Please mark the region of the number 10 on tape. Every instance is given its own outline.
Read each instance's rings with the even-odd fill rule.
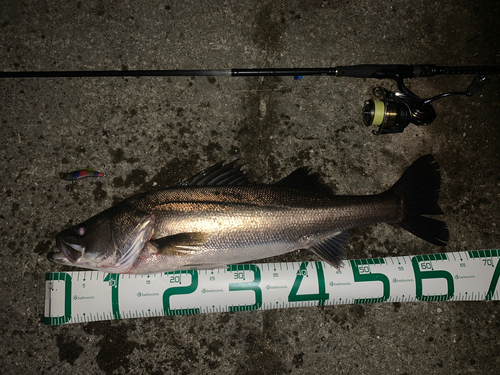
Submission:
[[[500,249],[425,255],[351,260],[344,262],[344,267],[340,271],[320,261],[304,262],[229,265],[225,269],[207,270],[189,270],[143,275],[108,274],[96,271],[46,273],[45,323],[50,325],[142,317],[233,311],[243,311],[308,306],[389,302],[499,300],[498,284],[500,273]]]

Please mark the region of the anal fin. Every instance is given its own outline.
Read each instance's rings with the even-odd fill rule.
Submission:
[[[343,267],[342,259],[347,259],[346,254],[344,247],[348,242],[350,237],[351,232],[349,230],[345,231],[336,233],[331,237],[311,247],[310,250],[312,251],[322,259],[329,264],[338,269]]]
[[[201,250],[201,245],[205,244],[206,234],[201,232],[192,232],[190,233],[179,233],[174,235],[158,238],[150,241],[157,249],[159,254],[173,256],[185,256]]]

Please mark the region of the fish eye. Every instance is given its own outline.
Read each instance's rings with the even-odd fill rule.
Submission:
[[[76,238],[80,239],[84,237],[86,233],[86,229],[85,225],[81,224],[83,225],[76,226],[74,231]]]

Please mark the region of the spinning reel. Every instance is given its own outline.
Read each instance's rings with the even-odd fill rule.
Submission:
[[[450,92],[441,94],[428,99],[422,99],[406,87],[401,77],[393,77],[397,83],[399,91],[390,91],[382,87],[377,87],[373,90],[376,100],[369,99],[365,103],[363,111],[363,121],[366,126],[378,126],[378,129],[372,131],[374,135],[400,133],[411,123],[420,126],[426,126],[433,122],[437,115],[433,107],[430,103],[436,100],[453,95],[462,95],[471,96],[479,92],[490,79],[487,75],[477,75],[465,92]]]

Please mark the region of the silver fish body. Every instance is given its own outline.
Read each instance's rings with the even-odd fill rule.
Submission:
[[[437,204],[437,190],[439,186],[439,170],[432,156],[428,155],[415,162],[392,188],[381,194],[366,196],[335,196],[317,174],[309,174],[307,169],[301,168],[274,185],[252,185],[234,164],[223,166],[219,164],[200,173],[176,187],[136,195],[74,227],[62,231],[55,238],[61,252],[50,253],[48,258],[58,263],[117,273],[149,273],[189,269],[207,269],[279,255],[299,249],[309,249],[334,266],[339,268],[345,255],[343,248],[349,238],[350,228],[384,222],[398,224],[418,236],[441,246],[449,238],[445,223],[422,216],[442,213]],[[414,192],[416,181],[426,186]]]

